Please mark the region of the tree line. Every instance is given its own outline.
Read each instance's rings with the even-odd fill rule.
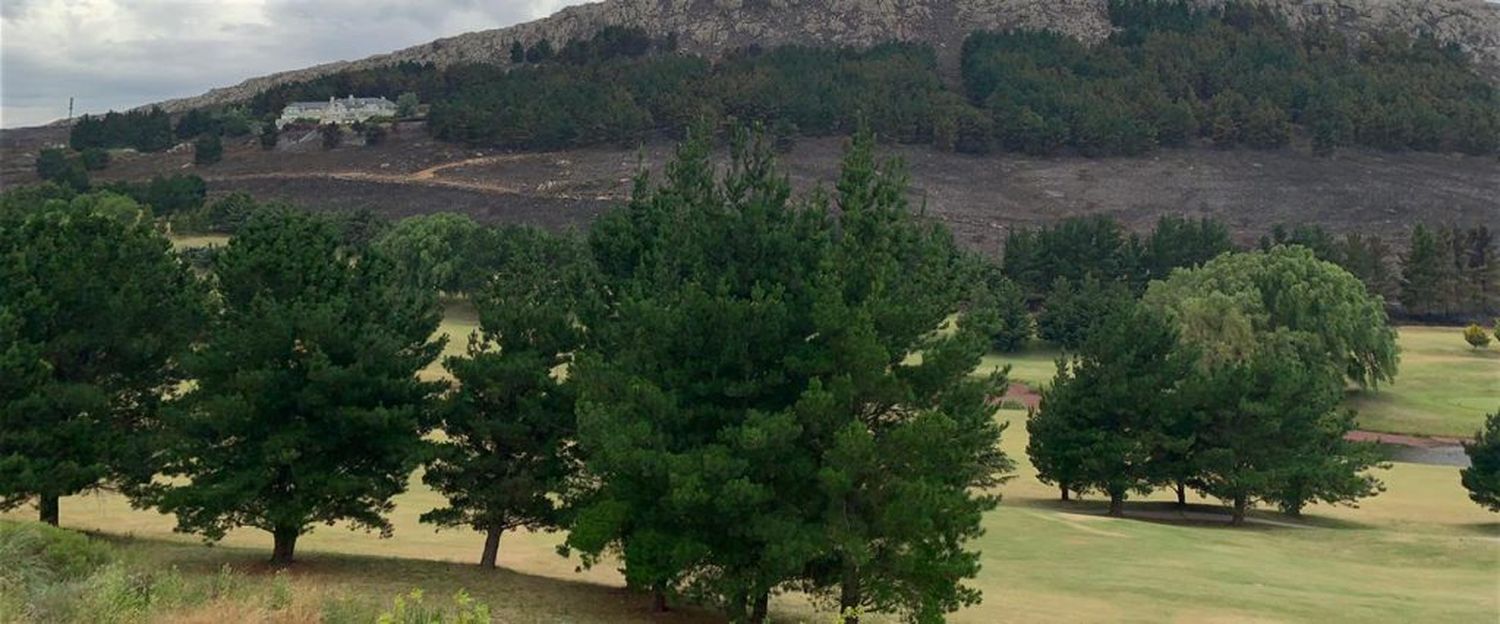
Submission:
[[[1500,149],[1500,97],[1459,48],[1427,36],[1381,33],[1362,41],[1322,23],[1295,29],[1269,8],[1239,1],[1207,8],[1185,1],[1112,0],[1108,9],[1115,33],[1091,47],[1059,33],[1023,30],[972,33],[962,45],[960,88],[946,87],[931,46],[890,43],[866,49],[800,47],[745,48],[716,61],[679,52],[673,39],[653,39],[640,29],[612,27],[554,48],[553,42],[511,43],[509,65],[462,64],[449,67],[412,63],[340,73],[271,88],[248,100],[248,115],[271,121],[290,100],[321,100],[353,93],[391,97],[412,93],[431,103],[430,130],[436,138],[468,144],[526,149],[553,149],[602,144],[635,144],[660,134],[678,138],[699,118],[761,122],[783,137],[848,135],[862,115],[882,137],[971,154],[1000,150],[1045,155],[1064,152],[1095,156],[1140,154],[1161,147],[1206,142],[1223,147],[1279,148],[1304,135],[1321,155],[1343,146],[1493,154]],[[119,146],[136,134],[172,137],[155,112],[105,117],[110,127],[140,125],[141,132],[117,132],[118,141],[74,140],[75,145]],[[198,113],[177,131],[237,123],[237,109]],[[74,135],[98,136],[99,120],[84,118]]]
[[[1354,427],[1354,413],[1340,408],[1346,381],[1369,386],[1393,379],[1398,365],[1394,333],[1380,304],[1354,276],[1298,247],[1277,247],[1269,251],[1228,254],[1151,284],[1141,300],[1123,299],[1089,327],[1074,356],[1059,362],[1059,373],[1026,424],[1031,437],[1027,451],[1042,480],[1057,485],[1065,501],[1071,492],[1099,491],[1110,498],[1110,515],[1122,515],[1126,498],[1161,488],[1175,489],[1181,507],[1188,488],[1231,503],[1233,523],[1239,524],[1257,499],[1296,516],[1311,502],[1351,504],[1384,488],[1367,470],[1382,463],[1375,446],[1343,439]]]
[[[1175,269],[1194,267],[1236,248],[1223,224],[1207,219],[1193,220],[1169,215],[1163,216],[1149,233],[1132,233],[1108,216],[1073,217],[1050,226],[1013,229],[1007,236],[998,273],[1017,292],[1015,305],[1037,311],[1034,326],[1022,322],[1008,324],[1009,332],[996,337],[996,345],[1019,348],[1034,335],[1070,350],[1082,346],[1090,325],[1110,312],[1120,300],[1143,294],[1150,282],[1169,278]],[[1304,246],[1318,259],[1335,264],[1357,278],[1370,294],[1382,297],[1390,313],[1402,318],[1431,322],[1486,323],[1500,316],[1500,264],[1496,238],[1487,225],[1432,227],[1417,223],[1405,250],[1399,253],[1380,237],[1356,233],[1336,236],[1317,225],[1277,226],[1260,240],[1257,248],[1266,252],[1278,246]]]
[[[236,216],[230,243],[207,260],[201,277],[173,252],[146,208],[120,194],[34,186],[0,195],[0,500],[6,507],[37,500],[43,519],[56,524],[60,497],[107,486],[177,518],[178,529],[214,540],[241,526],[270,533],[275,563],[293,561],[298,539],[318,524],[344,522],[388,535],[387,514],[417,468],[446,502],[421,516],[426,523],[474,529],[486,536],[480,562],[494,565],[505,533],[520,528],[566,531],[565,547],[588,565],[620,560],[628,585],[653,594],[659,608],[676,599],[717,606],[736,621],[764,621],[774,593],[804,591],[855,619],[862,610],[932,622],[982,597],[965,583],[979,571],[971,545],[1014,462],[1001,451],[993,401],[1008,386],[1005,373],[972,374],[1002,328],[1029,321],[1024,291],[987,260],[959,249],[946,229],[913,213],[902,166],[876,156],[873,134],[858,133],[830,190],[795,198],[764,134],[736,132],[727,167],[714,167],[710,131],[694,131],[659,179],[642,172],[627,203],[603,215],[585,237],[516,227],[491,230],[454,217],[416,219],[383,228],[228,196],[207,206],[210,213]],[[1396,373],[1393,335],[1378,300],[1347,272],[1297,246],[1223,254],[1130,291],[1089,330],[1030,423],[1033,462],[1062,491],[1105,491],[1121,505],[1129,493],[1160,486],[1193,488],[1229,502],[1237,518],[1259,500],[1296,510],[1311,501],[1348,502],[1378,491],[1367,448],[1341,442],[1353,418],[1335,408],[1343,381],[1380,384]],[[464,293],[479,313],[464,354],[442,361],[453,382],[429,381],[418,373],[439,358],[440,292]],[[1184,237],[1219,240],[1212,224],[1183,222]]]

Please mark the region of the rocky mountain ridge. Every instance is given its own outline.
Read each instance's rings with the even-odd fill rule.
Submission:
[[[657,36],[676,34],[682,50],[711,56],[753,44],[768,46],[791,44],[866,46],[890,40],[924,42],[933,45],[944,60],[956,59],[965,36],[974,30],[1024,27],[1059,31],[1087,42],[1099,41],[1110,34],[1106,0],[609,0],[562,9],[550,17],[509,27],[473,32],[355,61],[342,61],[254,78],[198,96],[158,103],[169,112],[244,100],[268,88],[343,71],[383,66],[409,61],[445,65],[469,62],[509,64],[509,45],[516,40],[528,45],[546,38],[556,44],[595,33],[606,26],[640,27]],[[1381,30],[1432,33],[1442,41],[1455,42],[1471,53],[1486,74],[1500,81],[1500,5],[1481,0],[1258,0],[1284,15],[1294,27],[1327,21],[1343,31],[1359,34]],[[1193,0],[1208,7],[1226,0]]]

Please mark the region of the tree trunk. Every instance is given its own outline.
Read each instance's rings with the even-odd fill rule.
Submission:
[[[496,568],[498,551],[501,535],[503,530],[499,528],[488,528],[484,548],[480,562],[480,567],[486,569],[492,569]]]
[[[842,581],[840,597],[840,612],[843,616],[843,624],[859,624],[859,619],[858,609],[862,603],[862,597],[858,567],[846,563]]]
[[[1287,506],[1285,513],[1290,516],[1296,518],[1301,518],[1303,505],[1300,501],[1295,501]]]
[[[1110,502],[1108,515],[1115,517],[1123,517],[1124,491],[1112,490],[1110,493]]]
[[[39,496],[38,506],[39,510],[39,520],[44,523],[54,526],[59,526],[60,505],[58,496],[49,494],[43,494]]]
[[[669,611],[665,590],[659,584],[652,589],[652,613],[665,613]]]
[[[1233,500],[1233,512],[1231,524],[1235,526],[1243,525],[1247,506],[1247,498],[1243,495],[1236,495]]]
[[[767,620],[769,608],[769,591],[759,593],[752,608],[749,621],[753,624],[764,624]]]
[[[1069,489],[1067,484],[1060,484],[1061,500],[1065,502],[1070,501],[1070,496]]]
[[[1181,482],[1176,483],[1177,507],[1180,509],[1186,507],[1185,484]]]
[[[273,531],[273,552],[271,560],[271,565],[284,566],[293,563],[296,542],[299,536],[300,531],[293,528],[278,528]]]

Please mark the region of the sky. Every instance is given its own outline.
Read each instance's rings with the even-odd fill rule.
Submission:
[[[67,116],[69,96],[75,97],[75,114],[122,110],[157,101],[200,94],[211,88],[235,84],[247,78],[339,60],[352,60],[470,31],[502,27],[543,17],[580,0],[0,0],[0,127],[34,126]]]

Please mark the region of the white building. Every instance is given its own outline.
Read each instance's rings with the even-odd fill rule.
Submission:
[[[294,102],[287,105],[277,122],[279,128],[294,122],[311,120],[321,124],[351,124],[379,116],[392,117],[396,115],[397,105],[383,97],[371,98],[357,98],[351,95],[344,99],[329,98],[328,102]]]

